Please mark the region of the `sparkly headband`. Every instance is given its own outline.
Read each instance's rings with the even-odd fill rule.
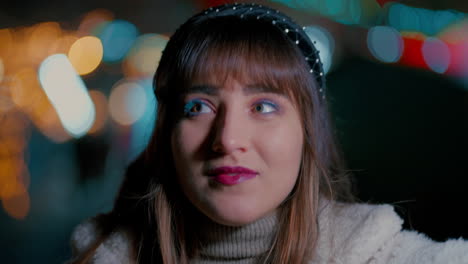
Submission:
[[[298,26],[291,18],[277,10],[257,4],[237,3],[232,4],[226,4],[210,8],[193,17],[196,18],[203,19],[215,17],[232,16],[237,16],[242,19],[254,19],[268,22],[282,31],[299,49],[310,67],[309,71],[314,77],[319,86],[319,92],[322,98],[325,99],[325,78],[322,63],[319,56],[319,52],[314,45],[316,42],[313,43],[304,31],[305,27]]]

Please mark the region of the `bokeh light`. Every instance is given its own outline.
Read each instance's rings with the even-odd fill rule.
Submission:
[[[81,22],[77,31],[77,35],[80,36],[84,36],[93,34],[99,25],[113,20],[114,16],[109,10],[103,9],[96,9],[87,13],[83,18]]]
[[[13,101],[17,106],[21,108],[25,111],[32,110],[35,106],[41,99],[43,92],[40,88],[39,80],[38,80],[36,71],[31,67],[26,67],[17,71],[15,75],[13,76],[12,81],[9,86],[10,88],[10,94]]]
[[[92,36],[88,36],[78,39],[70,48],[68,54],[68,58],[78,74],[83,75],[87,74],[95,70],[102,61],[103,53],[103,47],[101,42],[99,38]]]
[[[468,79],[468,40],[466,41],[462,41],[458,43],[453,44],[447,43],[451,55],[451,59],[449,67],[446,72],[449,75],[459,77],[463,79]]]
[[[3,60],[0,56],[0,83],[3,81],[5,69],[4,71],[4,65]]]
[[[58,40],[61,36],[62,32],[60,26],[57,22],[45,22],[34,26],[31,34],[28,40],[28,52],[27,52],[29,60],[35,65],[39,64],[43,59],[50,55],[54,53],[55,51],[51,49],[54,46],[50,44]]]
[[[129,158],[128,162],[134,160],[145,148],[149,142],[151,137],[156,119],[156,115],[157,103],[156,99],[154,95],[152,83],[152,78],[146,78],[148,79],[143,79],[138,82],[143,89],[147,98],[146,102],[147,102],[144,112],[141,118],[136,122],[132,126],[132,130],[130,142]]]
[[[75,43],[79,38],[74,34],[64,34],[54,42],[51,49],[54,53],[62,53],[66,54],[69,52],[70,48],[74,42]]]
[[[400,34],[397,30],[391,27],[383,26],[376,26],[369,29],[367,37],[367,45],[371,53],[374,57],[382,62],[387,63],[394,63],[398,61],[402,55],[404,47],[404,43]]]
[[[464,13],[452,10],[432,10],[421,8],[407,6],[399,3],[392,3],[388,10],[388,25],[393,27],[400,31],[415,31],[423,33],[430,36],[434,36],[443,30],[448,26],[454,23],[461,21],[465,17]]]
[[[41,87],[39,81],[36,71],[30,67],[25,67],[27,68],[20,69],[14,76],[9,86],[10,90],[10,95],[14,103],[25,113],[26,113],[34,124],[42,133],[55,142],[62,142],[69,139],[70,137],[65,131],[61,124],[57,114]]]
[[[422,47],[423,57],[426,63],[433,71],[441,74],[445,72],[448,68],[450,64],[450,51],[447,45],[442,41],[436,38],[427,38],[424,42]]]
[[[138,78],[145,78],[154,75],[155,72],[162,54],[162,52],[167,43],[168,39],[167,37],[155,34],[146,34],[139,37],[135,42],[128,54],[123,64],[123,70],[127,78],[133,77]]]
[[[386,4],[391,2],[395,2],[397,0],[377,0],[377,3],[382,7]]]
[[[462,42],[468,40],[468,19],[466,19],[458,23],[454,24],[446,28],[438,34],[438,38],[444,41],[444,42],[454,44]]]
[[[56,111],[50,102],[44,94],[36,104],[34,110],[28,113],[30,118],[33,123],[39,130],[43,134],[52,141],[57,143],[61,143],[66,141],[72,138],[66,130],[62,124]]]
[[[424,69],[428,69],[429,68],[424,59],[422,49],[423,44],[425,37],[419,33],[413,34],[407,34],[403,35],[404,48],[403,53],[399,61],[399,64],[412,67]]]
[[[10,155],[5,157],[0,158],[0,197],[2,199],[6,199],[14,197],[26,192],[30,182],[29,174],[26,166],[22,158],[23,157]],[[8,147],[4,143],[2,147]]]
[[[362,10],[362,2],[359,0],[350,0],[348,1],[349,5],[349,19],[348,23],[353,24],[359,24],[361,20],[363,11]]]
[[[66,55],[62,54],[57,54],[49,57],[42,63],[39,69],[39,80],[47,96],[57,112],[61,122],[69,134],[75,137],[80,137],[88,131],[94,122],[95,114],[95,109],[92,101],[83,82],[74,69]]]
[[[14,102],[11,99],[10,92],[9,94],[9,89],[2,89],[2,87],[8,87],[7,81],[3,82],[2,84],[4,77],[4,66],[2,58],[0,56],[0,113],[5,113],[10,110],[14,108],[15,106]]]
[[[121,81],[114,86],[111,93],[109,100],[109,111],[111,116],[114,120],[122,125],[130,125],[139,120],[143,115],[147,107],[147,102],[148,102],[145,90],[138,82],[134,81]]]
[[[5,58],[10,54],[12,46],[13,46],[13,35],[12,30],[11,30],[7,28],[5,29],[0,29],[0,44],[1,42],[0,49],[0,56],[4,58]]]
[[[345,11],[345,7],[346,1],[342,0],[325,0],[326,13],[331,16],[338,17],[342,15]]]
[[[332,65],[333,56],[335,45],[334,39],[330,33],[325,29],[321,27],[317,26],[309,26],[304,29],[306,33],[310,39],[315,45],[315,46],[319,52],[319,56],[322,62],[324,72],[327,73],[330,69]]]
[[[133,43],[137,37],[138,33],[137,28],[131,23],[127,21],[121,20],[116,20],[114,21],[105,23],[101,26],[100,31],[97,36],[101,41],[104,49],[103,60],[110,63],[117,62],[124,58],[131,47]]]
[[[30,198],[28,192],[24,192],[22,193],[17,195],[9,198],[3,199],[2,200],[2,204],[5,211],[12,217],[19,220],[23,220],[27,216],[30,209]]]
[[[106,96],[100,91],[96,90],[90,90],[89,94],[95,106],[96,112],[96,117],[94,122],[92,126],[88,132],[92,134],[100,132],[104,127],[106,123],[108,115],[108,105]]]
[[[24,67],[36,67],[35,62],[30,59],[33,58],[29,56],[28,52],[30,44],[30,38],[35,28],[36,27],[22,27],[11,30],[12,36],[12,45],[8,49],[8,53],[1,56],[4,58],[6,69],[6,74],[10,75],[14,75],[14,73]],[[2,50],[3,42],[0,46],[0,50]],[[42,51],[39,48],[38,52]]]

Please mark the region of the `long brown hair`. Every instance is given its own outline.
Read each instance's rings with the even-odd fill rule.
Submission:
[[[194,232],[185,224],[197,212],[184,196],[177,184],[170,142],[171,134],[181,113],[180,104],[181,95],[194,79],[214,79],[221,81],[231,78],[241,81],[254,81],[289,95],[299,111],[302,120],[304,140],[301,165],[298,179],[292,192],[279,208],[279,227],[276,238],[268,255],[261,260],[265,263],[305,263],[313,257],[318,231],[317,219],[319,199],[323,197],[332,200],[351,200],[350,183],[344,172],[342,160],[334,139],[326,102],[320,98],[319,88],[300,51],[280,30],[264,22],[252,20],[242,20],[237,17],[219,17],[202,21],[190,20],[180,27],[171,38],[164,51],[154,78],[155,92],[158,102],[157,120],[152,139],[144,153],[129,167],[112,212],[99,218],[99,224],[106,227],[100,239],[80,260],[85,263],[97,246],[115,229],[125,230],[131,239],[134,257],[137,262],[188,263],[190,258],[197,253],[197,245],[194,241]]]

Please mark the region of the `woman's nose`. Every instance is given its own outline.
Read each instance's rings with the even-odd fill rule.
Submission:
[[[237,111],[224,109],[218,116],[214,124],[213,129],[213,133],[214,137],[212,143],[212,150],[217,153],[228,154],[238,151],[243,152],[247,151],[249,137],[249,130],[248,125],[242,112],[238,110]]]

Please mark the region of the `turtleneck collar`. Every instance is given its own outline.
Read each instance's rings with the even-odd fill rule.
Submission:
[[[271,247],[275,236],[278,225],[278,214],[274,213],[247,225],[236,227],[221,225],[210,220],[205,222],[201,228],[198,237],[201,246],[198,257],[192,263],[219,263],[219,261],[234,261],[238,259],[239,263],[253,263],[265,255]],[[236,263],[238,262],[228,262],[231,263]]]

